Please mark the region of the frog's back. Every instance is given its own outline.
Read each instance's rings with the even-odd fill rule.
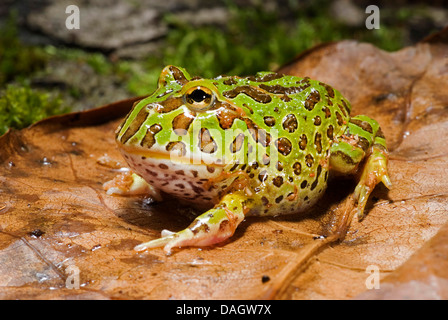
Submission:
[[[244,120],[253,139],[253,145],[248,141],[248,150],[256,149],[256,161],[245,160],[239,164],[232,163],[227,169],[231,172],[245,171],[250,180],[250,188],[253,192],[254,202],[261,204],[254,207],[252,214],[260,215],[275,215],[302,211],[314,204],[324,191],[328,177],[330,148],[335,138],[343,133],[349,120],[350,105],[337,90],[321,82],[309,79],[268,72],[261,72],[254,76],[244,78],[234,77],[219,77],[214,81],[225,99],[241,107],[247,116]]]

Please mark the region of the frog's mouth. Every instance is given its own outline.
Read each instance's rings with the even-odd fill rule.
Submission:
[[[224,167],[226,162],[223,159],[214,157],[207,154],[196,154],[192,153],[175,143],[174,142],[170,150],[164,150],[164,148],[154,148],[148,149],[137,146],[119,144],[119,149],[124,155],[128,154],[142,158],[143,160],[148,159],[153,159],[156,161],[168,161],[177,164],[197,166]]]

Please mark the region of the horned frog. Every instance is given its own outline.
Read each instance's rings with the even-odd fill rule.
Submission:
[[[182,200],[205,209],[187,228],[178,232],[164,230],[160,238],[135,246],[138,251],[161,246],[169,254],[173,247],[206,246],[218,243],[232,236],[240,223],[247,216],[273,216],[307,211],[324,193],[330,172],[349,175],[359,173],[359,180],[354,192],[358,217],[362,217],[368,197],[379,181],[389,188],[391,184],[387,171],[388,154],[385,138],[378,123],[369,117],[361,115],[350,117],[351,105],[337,90],[319,81],[271,72],[261,72],[249,77],[221,76],[211,79],[191,77],[185,69],[168,65],[161,73],[156,91],[135,104],[116,131],[116,142],[133,173],[128,176],[126,187],[120,189],[114,181],[104,184],[109,193],[131,193],[137,190],[146,190],[158,199],[160,190]]]

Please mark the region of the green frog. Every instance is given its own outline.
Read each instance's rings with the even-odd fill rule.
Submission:
[[[194,205],[204,211],[186,228],[178,232],[163,230],[160,238],[135,246],[137,252],[162,246],[169,255],[173,247],[208,246],[224,241],[233,235],[237,227],[246,216],[274,216],[307,211],[324,193],[330,173],[356,176],[359,180],[354,192],[358,216],[361,220],[368,197],[380,181],[388,188],[392,185],[387,172],[388,154],[385,138],[378,123],[365,115],[350,117],[351,105],[336,89],[320,81],[272,72],[260,72],[253,76],[219,76],[213,79],[193,77],[184,69],[176,66],[166,66],[158,79],[158,87],[153,94],[137,102],[116,131],[116,142],[132,173],[104,185],[109,194],[127,194],[147,192],[160,201],[160,192],[172,195],[181,201]]]

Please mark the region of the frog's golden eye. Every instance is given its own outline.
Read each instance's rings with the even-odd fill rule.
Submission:
[[[199,87],[193,87],[188,90],[184,95],[184,101],[189,109],[196,111],[204,111],[211,107],[214,103],[215,97],[212,91],[206,87],[202,87],[198,86]]]

